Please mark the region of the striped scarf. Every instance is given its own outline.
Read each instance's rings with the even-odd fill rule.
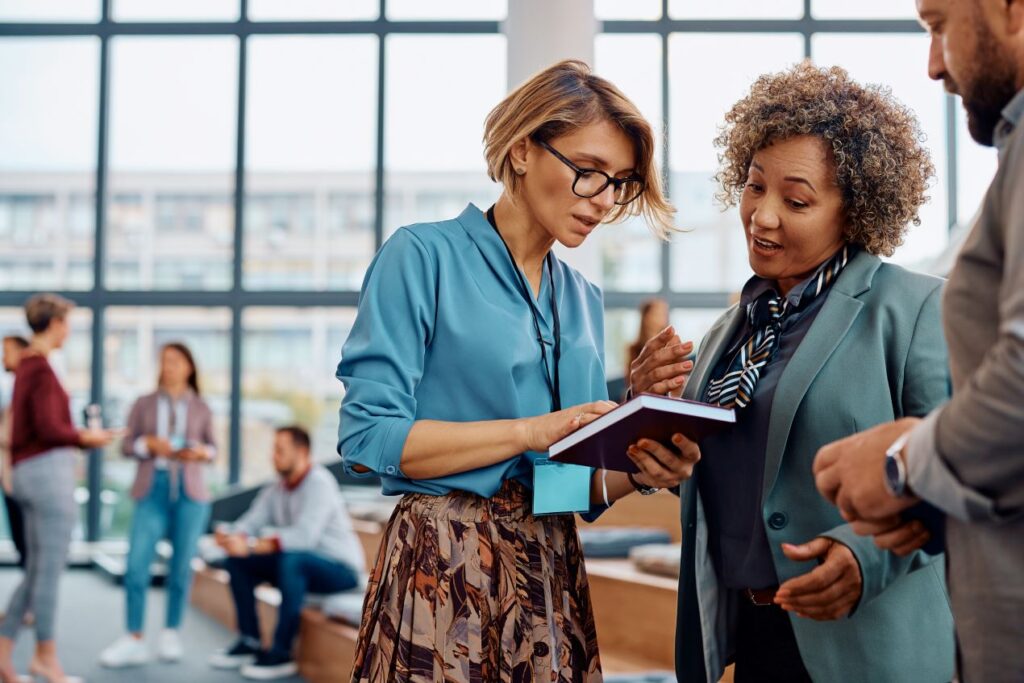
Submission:
[[[747,306],[748,324],[753,331],[728,366],[724,375],[709,381],[705,397],[707,402],[730,408],[744,408],[750,403],[761,372],[777,351],[781,334],[781,325],[787,315],[797,309],[791,306],[788,299],[771,289],[761,295]],[[845,246],[823,265],[806,287],[800,299],[799,308],[803,308],[829,288],[849,261],[849,248]]]

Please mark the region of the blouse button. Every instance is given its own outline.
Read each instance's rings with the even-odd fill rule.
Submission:
[[[768,520],[768,525],[775,530],[782,530],[788,523],[788,516],[784,513],[780,512],[776,512],[771,514]]]
[[[396,472],[396,468],[390,465],[385,468],[385,472],[390,475],[394,475]]]
[[[534,643],[533,649],[533,653],[535,657],[543,658],[548,655],[550,650],[547,644],[539,641]]]

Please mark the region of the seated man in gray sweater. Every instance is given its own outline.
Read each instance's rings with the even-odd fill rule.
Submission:
[[[365,567],[365,558],[333,476],[323,467],[311,462],[309,434],[300,426],[278,428],[275,435],[273,461],[280,478],[260,492],[247,512],[227,530],[217,530],[216,541],[228,554],[227,562],[240,636],[234,646],[213,655],[209,663],[216,668],[240,668],[244,678],[267,680],[294,675],[298,670],[291,653],[294,638],[299,629],[300,613],[307,592],[326,594],[348,590],[357,586]],[[261,651],[254,588],[265,581],[279,588],[281,599],[272,649]]]

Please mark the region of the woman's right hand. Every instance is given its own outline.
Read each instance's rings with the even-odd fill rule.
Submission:
[[[632,397],[642,393],[669,394],[677,396],[681,393],[687,378],[693,367],[693,362],[685,359],[693,350],[693,342],[682,342],[672,326],[668,326],[656,336],[647,341],[636,360],[631,363],[628,381]]]
[[[695,466],[701,458],[700,446],[678,432],[671,438],[675,452],[663,445],[651,439],[641,439],[627,449],[627,455],[641,471],[633,477],[642,484],[656,488],[674,488],[691,477]]]
[[[547,414],[529,418],[523,418],[517,421],[523,435],[524,450],[540,452],[546,451],[554,443],[616,407],[616,402],[603,400],[583,404]]]
[[[87,449],[100,448],[104,447],[109,444],[112,440],[121,434],[121,430],[107,429],[83,429],[79,431],[79,442],[82,447]]]

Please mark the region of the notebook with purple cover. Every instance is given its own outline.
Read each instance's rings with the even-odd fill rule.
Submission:
[[[637,468],[626,454],[627,447],[643,437],[669,445],[673,434],[680,433],[697,442],[709,435],[735,423],[734,410],[703,403],[651,394],[640,394],[552,445],[549,450],[549,458],[553,461],[598,467],[623,472],[638,472]]]

